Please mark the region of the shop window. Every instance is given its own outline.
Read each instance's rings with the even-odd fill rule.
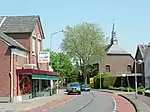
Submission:
[[[110,67],[111,66],[107,65],[105,67],[105,72],[110,72]]]
[[[16,62],[18,62],[18,56],[16,54]]]
[[[28,94],[32,92],[32,80],[31,76],[23,75],[19,75],[19,84],[20,88],[19,93],[24,94]]]
[[[132,67],[130,66],[132,65],[128,65],[127,68],[127,72],[131,72]]]

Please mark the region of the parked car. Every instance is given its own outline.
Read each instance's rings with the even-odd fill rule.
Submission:
[[[83,84],[82,86],[81,84],[81,91],[90,91],[91,87],[87,85]]]
[[[81,86],[79,82],[71,82],[73,83],[69,83],[67,86],[66,92],[68,92],[68,95],[73,93],[78,94],[80,95],[81,93]]]

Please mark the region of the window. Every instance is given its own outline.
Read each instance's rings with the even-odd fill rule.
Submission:
[[[127,72],[131,72],[132,67],[130,66],[132,65],[128,65],[127,68]]]
[[[110,72],[110,67],[111,66],[107,65],[105,67],[105,72]]]
[[[40,44],[40,40],[38,40],[38,52],[40,52],[40,46],[41,48]]]
[[[16,62],[18,62],[18,56],[16,54]]]
[[[35,50],[36,38],[34,37],[32,37],[32,50],[33,54],[35,54]]]

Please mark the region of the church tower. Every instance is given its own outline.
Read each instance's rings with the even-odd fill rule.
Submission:
[[[111,34],[111,44],[114,45],[118,44],[118,40],[117,40],[115,28],[114,29],[115,25],[113,21],[113,26]]]

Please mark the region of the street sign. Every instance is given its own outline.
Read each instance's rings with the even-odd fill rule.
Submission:
[[[50,56],[49,52],[45,51],[41,52],[39,52],[38,55],[38,63],[49,63],[50,61]]]
[[[90,78],[90,84],[93,84],[94,83],[93,78]]]

